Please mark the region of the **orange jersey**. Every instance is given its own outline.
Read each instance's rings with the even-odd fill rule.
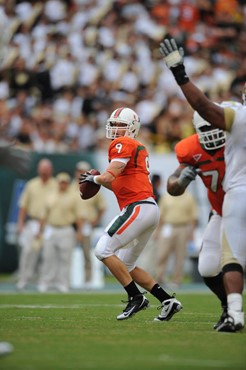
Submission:
[[[121,209],[134,202],[145,199],[149,197],[154,197],[152,185],[149,178],[149,167],[148,152],[142,144],[134,139],[127,137],[120,137],[113,140],[110,145],[108,154],[109,156],[109,162],[117,158],[130,158],[124,170],[112,183],[112,188]]]
[[[201,146],[199,142],[198,136],[199,135],[195,134],[182,140],[175,146],[175,150],[178,160],[182,164],[191,165],[201,170],[200,176],[204,184],[208,190],[208,199],[212,207],[218,214],[222,215],[222,207],[224,196],[224,192],[222,187],[222,183],[224,176],[225,172],[224,151],[224,147],[217,150],[214,155],[209,154],[209,152],[204,150]]]

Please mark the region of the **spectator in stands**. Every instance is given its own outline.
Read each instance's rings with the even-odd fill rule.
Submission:
[[[2,7],[6,14],[5,21],[9,42],[1,64],[0,98],[6,99],[8,112],[11,117],[14,108],[13,101],[20,90],[25,90],[32,104],[24,108],[24,115],[33,116],[48,103],[50,104],[52,125],[47,133],[53,143],[53,126],[56,122],[57,104],[63,94],[63,90],[68,88],[74,91],[83,90],[82,99],[73,98],[76,103],[76,116],[70,117],[64,120],[65,134],[61,138],[67,150],[76,151],[87,149],[85,144],[77,141],[75,136],[71,137],[71,131],[84,123],[79,121],[78,111],[86,116],[86,129],[80,135],[100,136],[100,127],[112,108],[112,104],[125,100],[120,104],[130,106],[142,116],[150,147],[156,151],[172,151],[175,142],[190,134],[192,126],[186,123],[191,120],[191,111],[187,121],[182,117],[172,126],[167,124],[171,107],[167,103],[169,99],[178,98],[178,104],[183,108],[183,99],[170,74],[164,69],[159,57],[158,48],[159,43],[167,32],[186,48],[186,64],[188,73],[210,98],[220,100],[232,83],[233,95],[238,88],[238,81],[244,74],[242,61],[245,57],[245,39],[244,20],[245,5],[242,1],[234,0],[227,2],[220,0],[215,0],[213,6],[209,0],[195,2],[191,0],[158,2],[142,1],[127,2],[79,1],[52,0],[44,2],[19,2],[11,9],[7,1]],[[50,151],[55,152],[61,150],[61,145],[52,145]],[[31,138],[30,147],[38,134],[38,130]]]
[[[159,283],[162,284],[166,283],[167,275],[168,262],[170,262],[170,257],[174,255],[174,266],[172,270],[171,284],[174,290],[175,289],[180,286],[183,280],[183,275],[184,263],[186,255],[188,241],[192,241],[195,228],[197,224],[198,212],[197,204],[191,193],[187,192],[180,196],[174,197],[166,193],[161,198],[159,203],[160,209],[160,221],[157,232],[157,239],[159,240],[158,249],[158,254],[156,270],[156,278]]]
[[[40,236],[40,227],[39,222],[42,218],[44,202],[45,202],[47,197],[56,187],[56,182],[52,175],[53,168],[51,162],[47,159],[42,159],[38,164],[38,176],[28,181],[26,184],[20,199],[19,206],[20,207],[18,219],[18,226],[17,226],[19,235],[20,255],[18,276],[17,289],[24,289],[34,276],[42,242]]]
[[[30,95],[31,89],[34,85],[35,87],[35,76],[30,69],[28,69],[26,65],[26,61],[23,58],[19,57],[16,61],[13,67],[10,71],[9,86],[11,91],[13,95],[15,95],[21,90],[26,90]]]
[[[78,204],[80,211],[80,216],[83,221],[81,229],[81,239],[78,241],[83,251],[84,257],[85,284],[90,283],[92,276],[92,264],[91,260],[92,238],[92,234],[95,227],[99,226],[106,207],[105,201],[101,193],[99,192],[93,197],[87,200],[83,200],[79,195],[79,183],[80,175],[90,170],[91,168],[90,164],[85,161],[81,161],[76,164],[75,177],[71,184],[71,191],[77,196]]]
[[[44,202],[44,205],[41,226],[44,227],[43,236],[43,240],[42,263],[39,280],[38,289],[41,292],[46,292],[51,286],[56,288],[63,293],[69,292],[71,256],[76,243],[76,236],[78,240],[81,240],[81,231],[82,221],[79,214],[78,200],[76,195],[70,189],[70,177],[66,172],[62,172],[57,175],[58,186],[54,191],[50,192]],[[75,233],[72,223],[76,223],[77,227],[77,236]]]

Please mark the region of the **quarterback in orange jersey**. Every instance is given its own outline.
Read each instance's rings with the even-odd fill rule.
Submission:
[[[109,148],[109,162],[115,159],[129,158],[129,160],[126,167],[112,183],[112,189],[119,203],[120,209],[140,199],[145,199],[149,197],[153,197],[153,190],[149,176],[149,164],[148,153],[143,145],[138,141],[128,137],[120,137],[113,140]]]
[[[182,140],[176,145],[175,150],[180,165],[172,175],[168,178],[167,187],[168,192],[172,195],[181,195],[192,180],[199,174],[204,184],[208,190],[208,197],[211,207],[211,214],[203,236],[202,246],[199,255],[198,269],[206,284],[216,295],[219,299],[221,303],[223,311],[219,321],[214,325],[214,329],[218,328],[224,320],[227,314],[227,300],[226,293],[223,282],[223,275],[221,269],[221,252],[220,233],[222,209],[224,194],[222,183],[225,172],[224,151],[225,139],[226,139],[224,131],[213,127],[211,124],[205,121],[195,112],[193,118],[193,124],[197,133]]]
[[[143,145],[136,140],[140,127],[139,116],[130,108],[123,107],[115,110],[107,121],[106,128],[106,137],[112,140],[109,149],[109,166],[102,175],[93,176],[88,172],[82,175],[80,183],[87,181],[102,185],[113,191],[118,201],[121,212],[110,223],[99,240],[95,249],[95,256],[104,263],[124,288],[128,296],[128,302],[126,308],[117,316],[117,320],[125,320],[149,306],[149,302],[144,295],[138,288],[136,283],[148,291],[161,302],[161,312],[154,320],[159,321],[168,321],[176,313],[182,309],[182,305],[175,297],[171,296],[154,280],[150,274],[137,266],[137,260],[159,222],[159,209],[154,199],[153,190],[150,180],[148,153]]]

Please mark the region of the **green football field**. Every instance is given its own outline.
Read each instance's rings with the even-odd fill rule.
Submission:
[[[246,329],[238,333],[218,333],[213,330],[213,324],[219,319],[220,309],[216,299],[212,294],[207,293],[177,294],[185,308],[168,322],[154,322],[153,318],[158,314],[158,302],[148,294],[151,304],[150,308],[125,321],[118,322],[115,317],[125,306],[120,300],[124,298],[124,294],[114,293],[115,294],[93,292],[77,294],[39,294],[35,293],[21,294],[0,294],[0,341],[6,341],[12,343],[14,350],[11,354],[0,357],[0,369],[43,370],[68,369],[103,369],[107,370],[128,369],[136,370],[171,369],[246,369]]]

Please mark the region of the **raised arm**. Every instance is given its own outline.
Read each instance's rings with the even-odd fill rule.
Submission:
[[[203,92],[194,85],[189,79],[186,73],[185,68],[183,61],[183,50],[181,47],[179,50],[174,39],[165,39],[160,45],[160,51],[164,58],[164,60],[167,66],[172,72],[177,83],[179,85],[187,100],[194,110],[198,112],[205,120],[209,122],[215,126],[224,130],[226,129],[225,110],[208,99]]]

